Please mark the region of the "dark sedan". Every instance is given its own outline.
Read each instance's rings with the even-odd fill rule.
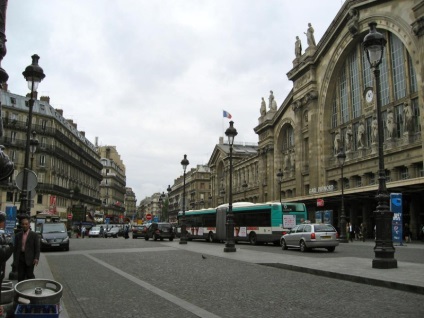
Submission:
[[[132,238],[135,239],[140,237],[143,238],[146,236],[147,232],[147,226],[143,225],[135,225],[137,226],[133,226],[132,231]]]

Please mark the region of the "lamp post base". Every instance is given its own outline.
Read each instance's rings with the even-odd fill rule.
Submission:
[[[186,238],[184,239],[185,238],[180,238],[179,244],[187,244],[187,239]]]
[[[236,252],[236,247],[232,244],[226,244],[226,246],[224,248],[224,252]]]
[[[372,262],[372,268],[382,269],[386,269],[397,268],[397,260],[393,258],[393,255],[392,258],[386,259],[388,258],[374,258]]]

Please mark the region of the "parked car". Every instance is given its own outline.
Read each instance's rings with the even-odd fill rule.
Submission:
[[[148,228],[146,232],[145,238],[146,242],[150,238],[156,240],[160,239],[161,241],[165,238],[170,240],[168,241],[172,241],[175,237],[175,233],[174,233],[172,225],[169,223],[161,222],[159,223],[152,223]]]
[[[43,223],[37,228],[39,232],[40,238],[40,251],[51,250],[62,250],[69,251],[69,238],[65,224],[60,222],[53,222],[51,223]]]
[[[147,226],[143,225],[134,225],[132,229],[132,238],[135,239],[141,237],[145,237],[147,232]]]
[[[335,247],[339,245],[338,236],[338,232],[332,225],[328,224],[301,224],[294,227],[286,234],[281,237],[281,245],[283,250],[286,250],[290,247],[299,248],[301,252],[305,252],[310,249],[317,248],[325,248],[330,252],[334,252]]]
[[[89,238],[98,237],[100,237],[100,228],[99,226],[96,226],[92,227],[89,231]]]
[[[104,231],[104,237],[107,238],[111,237],[116,238],[119,236],[120,228],[116,226],[114,227],[108,228],[108,229]]]

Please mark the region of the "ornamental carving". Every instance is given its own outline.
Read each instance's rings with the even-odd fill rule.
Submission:
[[[318,92],[314,90],[307,93],[304,96],[297,100],[292,103],[292,107],[293,111],[295,111],[308,104],[309,102],[318,98]]]
[[[416,21],[411,24],[412,30],[416,36],[420,36],[424,34],[424,16],[419,17]]]

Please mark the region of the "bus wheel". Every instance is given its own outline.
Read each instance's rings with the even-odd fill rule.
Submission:
[[[212,243],[214,241],[213,238],[213,234],[211,231],[208,235],[207,240],[208,242]]]
[[[257,245],[257,237],[255,233],[250,233],[249,237],[249,241],[251,245]]]

